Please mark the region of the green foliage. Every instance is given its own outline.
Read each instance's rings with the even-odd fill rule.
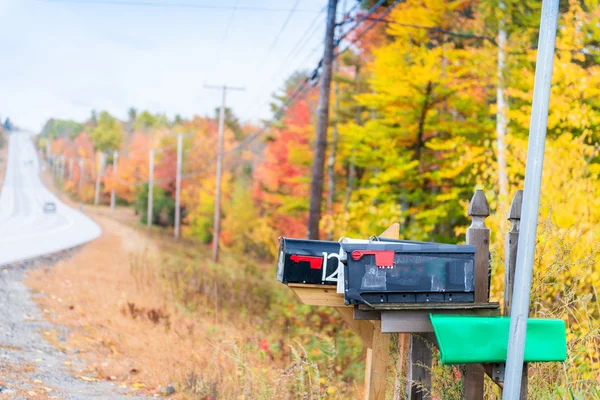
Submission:
[[[174,226],[175,204],[174,199],[166,193],[164,189],[157,185],[153,185],[153,196],[152,207],[153,211],[152,216],[153,218],[152,225],[169,226]],[[137,190],[134,207],[136,214],[140,215],[140,222],[147,225],[148,195],[148,184],[144,184]]]
[[[41,132],[41,136],[48,138],[52,140],[60,138],[73,139],[83,131],[83,125],[72,120],[63,120],[49,119],[45,124]]]
[[[130,107],[128,111],[128,116],[129,122],[134,122],[137,118],[137,111],[134,107]]]
[[[95,148],[102,151],[109,151],[118,149],[122,142],[123,136],[123,132],[119,121],[107,112],[104,111],[100,113],[96,126],[92,130],[90,136]]]
[[[244,134],[239,118],[236,117],[233,111],[230,107],[225,107],[225,115],[224,120],[225,126],[229,128],[233,133],[236,140],[240,140],[243,138]],[[215,108],[215,119],[219,121],[220,108]]]
[[[145,110],[136,116],[135,123],[135,128],[143,131],[150,130],[165,126],[168,126],[169,122],[166,116],[161,114],[153,114],[146,110]]]

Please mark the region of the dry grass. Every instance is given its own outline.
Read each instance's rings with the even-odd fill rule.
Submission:
[[[76,373],[99,379],[120,381],[121,385],[147,393],[160,393],[168,383],[176,388],[175,398],[213,399],[218,398],[290,398],[290,392],[313,393],[313,398],[336,398],[336,392],[349,394],[350,387],[340,390],[322,379],[335,367],[335,343],[329,338],[321,338],[330,350],[325,354],[315,353],[315,349],[308,350],[317,357],[323,357],[327,364],[324,373],[310,358],[301,343],[265,345],[269,333],[263,330],[256,316],[267,311],[232,307],[228,299],[238,305],[254,294],[241,291],[239,285],[228,285],[207,273],[203,282],[195,277],[190,287],[186,276],[166,269],[164,265],[174,265],[185,259],[193,265],[203,262],[184,245],[163,240],[160,250],[153,240],[138,230],[97,214],[95,218],[103,228],[103,235],[70,258],[50,267],[40,268],[32,272],[26,282],[33,290],[42,294],[38,299],[40,308],[52,310],[47,316],[52,322],[70,327],[65,350],[76,351],[86,362],[90,370]],[[186,291],[192,286],[197,292],[193,308],[181,300],[180,287],[185,287],[183,299],[192,295]],[[253,285],[247,285],[250,291],[260,289]],[[194,276],[203,276],[200,268]],[[266,302],[258,307],[269,307]]]
[[[110,220],[98,219],[105,233],[72,258],[54,266],[41,269],[31,273],[27,283],[32,289],[46,295],[39,298],[40,307],[55,310],[52,321],[69,327],[71,332],[67,342],[72,350],[77,349],[100,379],[117,379],[130,386],[155,388],[171,381],[178,381],[193,368],[189,366],[200,360],[194,350],[201,335],[180,335],[188,332],[196,323],[192,321],[187,322],[185,317],[176,318],[176,323],[171,323],[172,315],[176,310],[165,303],[162,289],[149,278],[143,285],[137,284],[131,270],[129,258],[144,254],[138,266],[149,272],[153,268],[145,259],[153,254],[155,250],[151,244],[133,230]]]

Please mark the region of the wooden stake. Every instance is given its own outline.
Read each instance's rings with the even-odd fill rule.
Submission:
[[[476,252],[474,269],[475,281],[475,302],[487,302],[489,290],[489,253],[490,231],[485,225],[485,220],[490,214],[489,205],[483,191],[477,190],[472,198],[468,211],[468,215],[472,218],[472,225],[467,229],[466,236],[466,240],[467,244],[476,246]],[[484,368],[479,364],[465,365],[465,374],[463,383],[464,387],[464,396],[465,400],[479,400],[483,399],[484,387]]]
[[[417,334],[411,334],[409,347],[410,351],[410,359],[408,364],[407,377],[407,398],[410,400],[423,400],[431,398],[431,376],[432,354],[431,348],[427,344],[424,338]]]

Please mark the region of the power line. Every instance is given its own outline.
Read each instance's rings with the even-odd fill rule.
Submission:
[[[289,12],[286,18],[280,28],[278,32],[275,36],[273,41],[269,48],[260,65],[256,70],[259,71],[262,69],[268,60],[268,58],[272,52],[280,38],[282,33],[284,32],[296,9],[300,1],[301,0],[296,0],[292,8]]]
[[[361,23],[368,19],[377,9],[381,5],[383,4],[385,0],[380,0],[369,9],[365,15],[358,19],[354,20],[356,22],[354,26],[344,33],[340,33],[339,38],[334,42],[337,47],[341,41],[350,33],[359,27]],[[343,12],[342,22],[337,24],[341,28],[343,26],[344,20],[348,19],[357,7],[360,6],[360,2],[356,2],[348,11]],[[260,96],[261,92],[271,79],[269,79],[261,89],[244,113],[246,113],[256,105],[256,98]],[[321,48],[322,44],[319,44],[311,50],[303,62],[301,63],[302,65],[310,59],[315,52]],[[313,78],[318,77],[318,70],[320,70],[322,59],[319,62],[317,67],[311,74]],[[384,12],[384,17],[397,4],[396,2]],[[290,63],[284,61],[278,72]],[[317,17],[319,17],[326,8],[325,5]],[[366,29],[370,30],[374,24],[373,24]],[[268,100],[261,104],[262,105],[268,103]],[[313,36],[317,30],[312,31]],[[298,52],[293,53],[298,55]],[[337,56],[339,52],[334,55]]]
[[[246,146],[267,130],[280,116],[281,114],[294,99],[298,95],[306,88],[309,82],[317,77],[323,61],[322,57],[315,69],[314,69],[288,98],[284,104],[277,110],[273,118],[265,124],[265,126],[252,135],[248,136],[233,149],[229,152],[237,151]],[[369,25],[358,35],[354,38],[344,50],[334,53],[334,57],[336,57],[347,50],[363,36],[369,31],[380,21],[387,16],[396,5],[400,3],[401,0],[396,0],[393,4],[388,7],[382,14]],[[381,0],[370,9],[368,13],[359,20],[359,22],[366,20],[384,0]],[[347,36],[349,33],[358,28],[359,23],[357,22],[357,24],[343,35],[341,35],[340,40]],[[339,46],[339,39],[337,43]]]
[[[230,29],[231,28],[231,24],[233,20],[240,1],[241,0],[236,0],[236,2],[233,7],[232,11],[228,20],[222,37],[218,47],[217,50],[217,54],[215,58],[215,64],[214,62],[215,67],[218,67],[220,63],[221,53]]]
[[[386,10],[369,25],[355,37],[351,40],[349,44],[342,50],[334,54],[335,58],[336,57],[341,54],[350,48],[354,44],[359,40],[368,32],[380,21],[386,17],[392,10],[395,6],[401,2],[401,0],[396,0],[393,4],[389,6]],[[365,20],[369,15],[368,13],[361,21]],[[379,4],[383,1],[380,0]],[[355,29],[354,27],[350,32]]]
[[[379,6],[383,4],[385,0],[379,0],[376,4],[371,7],[366,14],[357,20],[355,25],[348,31],[343,34],[341,34],[339,38],[335,41],[335,47],[339,46],[340,42],[350,33],[354,30],[358,28],[362,22],[372,15]],[[400,1],[398,0],[393,4],[384,12],[384,16]]]
[[[235,8],[231,6],[215,5],[207,5],[184,3],[166,3],[142,1],[114,0],[36,0],[41,2],[60,3],[90,4],[124,6],[150,7],[163,8],[180,8],[201,9],[230,10]],[[290,12],[290,9],[246,6],[239,7],[238,5],[237,10],[250,11],[286,12]],[[295,8],[293,12],[316,13],[320,11],[316,9],[299,9]]]
[[[261,106],[265,105],[269,103],[268,99],[261,103],[255,102],[260,96],[267,85],[271,81],[276,78],[273,75],[269,80],[265,82],[265,83],[255,98],[249,104],[251,105],[244,112],[245,115],[249,110],[254,110],[257,105]],[[300,65],[304,65],[316,52],[322,48],[322,44],[320,43],[311,50],[300,64]],[[309,76],[310,75],[315,72],[313,71]]]
[[[256,96],[248,103],[249,105],[242,114],[245,114],[254,109],[259,103],[256,102],[264,90],[272,80],[278,77],[285,67],[287,67],[298,55],[310,41],[317,31],[318,31],[322,24],[315,25],[320,19],[327,6],[324,6],[319,13],[311,22],[305,32],[301,34],[300,38],[292,48],[288,54],[282,61],[278,67],[277,71],[269,76],[269,77],[258,91]],[[263,105],[268,102],[266,102],[259,105]],[[314,48],[311,54],[314,52]]]
[[[245,114],[251,110],[255,109],[257,104],[263,105],[268,103],[268,100],[261,104],[256,102],[257,98],[261,95],[266,86],[274,79],[279,76],[283,69],[291,63],[310,41],[315,34],[322,27],[323,23],[316,25],[314,29],[309,33],[317,21],[319,21],[327,6],[323,6],[319,13],[311,23],[305,32],[301,36],[288,55],[282,62],[275,73],[273,73],[257,93],[257,94],[249,104],[249,107],[242,113]],[[357,1],[348,11],[342,11],[342,22],[348,18],[356,8],[360,6],[360,1]],[[322,45],[322,43],[320,43],[312,49],[300,65],[304,65]],[[341,23],[337,25],[341,27]],[[302,42],[302,45],[299,49],[299,47]]]

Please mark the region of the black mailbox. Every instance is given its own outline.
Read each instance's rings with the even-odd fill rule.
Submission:
[[[340,242],[292,239],[286,238],[280,238],[280,248],[277,273],[277,280],[284,283],[298,283],[332,285],[337,283],[338,268],[343,268],[342,264],[339,262]]]
[[[345,304],[377,303],[462,302],[474,302],[474,272],[475,246],[465,245],[454,245],[430,243],[408,242],[400,243],[372,242],[370,243],[341,243],[342,248],[345,253],[344,292]]]

